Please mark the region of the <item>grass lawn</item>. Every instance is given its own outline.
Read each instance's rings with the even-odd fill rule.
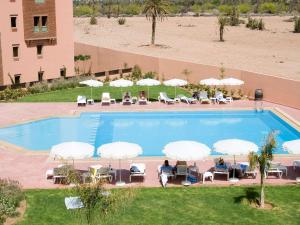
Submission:
[[[26,96],[17,100],[19,102],[76,102],[77,96],[80,95],[85,95],[88,99],[91,95],[91,91],[90,87],[77,87],[77,88],[58,90],[60,91],[54,91],[36,94]],[[114,98],[120,101],[122,98],[122,93],[126,91],[130,91],[132,96],[138,96],[139,91],[147,91],[149,88],[140,86],[135,86],[124,88],[120,88],[105,86],[98,88],[93,88],[93,100],[100,101],[101,96],[102,92],[108,92],[111,94],[111,98]],[[150,100],[157,100],[159,93],[163,91],[167,93],[169,97],[174,97],[175,93],[175,88],[166,86],[154,86],[150,88]],[[184,94],[189,97],[191,94],[181,88],[177,88],[177,94]]]
[[[253,208],[243,202],[247,191],[252,190],[248,196],[252,196],[253,188],[255,193],[260,189],[256,187],[204,187],[174,188],[147,188],[137,189],[134,198],[121,210],[113,215],[106,224],[140,224],[151,225],[170,224],[174,225],[195,224],[203,224],[207,225],[214,224],[284,224],[286,225],[299,224],[300,220],[300,186],[270,186],[266,187],[266,192],[267,200],[276,206],[271,210],[264,210]],[[28,206],[24,220],[17,225],[74,225],[81,224],[73,211],[66,211],[64,204],[64,197],[69,195],[67,190],[31,190],[26,192]]]

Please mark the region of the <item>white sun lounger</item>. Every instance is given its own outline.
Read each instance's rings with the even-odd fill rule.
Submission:
[[[188,104],[195,104],[197,100],[195,98],[191,98],[186,96],[182,94],[178,95],[177,98],[181,99],[179,100]]]
[[[144,163],[134,163],[130,164],[130,171],[129,181],[131,182],[133,176],[134,177],[143,177],[143,180],[146,175],[146,167]],[[133,168],[135,168],[139,171],[133,171],[131,170]]]
[[[78,96],[77,99],[77,105],[80,106],[86,106],[87,102],[87,100],[85,96]]]
[[[103,92],[102,95],[101,100],[101,104],[104,105],[110,105],[112,103],[116,103],[116,100],[111,98],[110,95],[111,94],[107,92]]]
[[[170,104],[174,104],[175,102],[175,100],[168,97],[166,93],[167,92],[160,92],[160,94],[158,98],[159,101],[162,102]]]
[[[199,95],[200,102],[201,104],[206,103],[210,104],[209,103],[211,102],[209,98],[208,99],[208,95],[207,91],[201,91]]]

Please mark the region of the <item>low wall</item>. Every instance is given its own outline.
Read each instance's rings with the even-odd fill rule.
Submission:
[[[91,69],[93,73],[101,71],[107,71],[112,69],[123,68],[125,63],[130,67],[138,64],[144,72],[151,71],[157,72],[160,76],[160,78],[168,79],[173,78],[179,78],[188,79],[182,72],[186,69],[192,72],[188,77],[189,81],[196,83],[200,80],[212,77],[218,78],[220,71],[219,67],[169,59],[149,56],[126,52],[79,43],[75,43],[75,55],[86,54],[91,56]],[[260,88],[264,90],[264,100],[300,109],[300,81],[289,80],[282,78],[245,71],[235,69],[225,68],[225,74],[231,77],[235,77],[245,81],[245,85],[242,86],[244,93],[253,97],[255,89]],[[78,66],[82,66],[79,63]]]

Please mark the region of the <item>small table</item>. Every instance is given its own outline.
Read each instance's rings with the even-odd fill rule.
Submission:
[[[174,100],[176,103],[180,103],[180,98],[174,98]]]
[[[92,99],[88,99],[87,102],[87,104],[92,105],[94,104],[94,100]]]
[[[214,105],[215,104],[217,103],[217,98],[213,97],[211,97],[210,99]]]
[[[116,104],[116,99],[110,99],[110,103],[112,104]]]

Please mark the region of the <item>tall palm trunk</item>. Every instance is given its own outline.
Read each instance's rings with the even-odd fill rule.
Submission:
[[[152,33],[151,44],[154,45],[155,43],[155,38],[156,24],[156,16],[153,15],[152,18]]]
[[[224,27],[222,26],[220,26],[220,31],[219,29],[220,37],[220,41],[222,42],[225,40],[223,39]]]
[[[265,172],[261,173],[261,187],[260,202],[260,207],[263,208],[265,207],[265,201],[264,186],[265,188],[264,181],[264,173]]]

